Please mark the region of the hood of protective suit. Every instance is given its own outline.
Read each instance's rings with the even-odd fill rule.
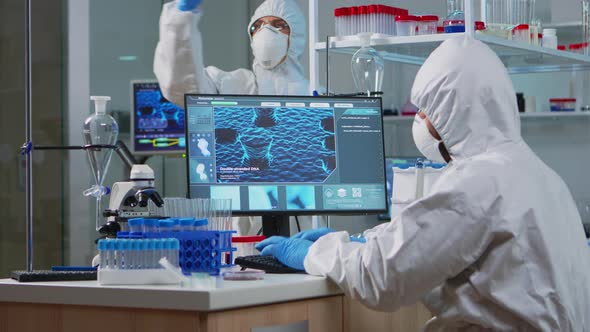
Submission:
[[[479,41],[469,38],[453,38],[446,41],[430,55],[417,74],[411,93],[411,100],[431,121],[454,160],[461,160],[490,150],[504,143],[522,140],[520,133],[520,122],[514,89],[505,67],[493,51],[487,46]]]
[[[253,69],[256,76],[260,94],[300,94],[306,89],[307,82],[304,77],[303,72],[303,67],[301,63],[301,57],[304,51],[306,40],[306,25],[304,16],[297,4],[295,0],[266,0],[257,8],[248,25],[247,30],[248,35],[252,41],[249,31],[249,27],[257,20],[262,17],[269,16],[279,17],[287,22],[290,28],[289,44],[286,61],[271,69],[264,69],[254,58]],[[269,84],[273,86],[265,86]]]

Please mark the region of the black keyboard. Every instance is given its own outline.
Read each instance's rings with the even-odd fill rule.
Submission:
[[[275,273],[279,274],[292,273],[303,273],[304,271],[297,270],[289,267],[283,264],[279,261],[273,256],[251,255],[253,256],[247,256],[237,257],[235,260],[235,264],[240,265],[243,269],[248,268],[263,270],[268,273]]]
[[[92,280],[97,280],[97,271],[64,271],[42,270],[35,270],[33,271],[12,271],[11,277],[16,280],[20,282],[34,282],[57,281],[69,281]]]

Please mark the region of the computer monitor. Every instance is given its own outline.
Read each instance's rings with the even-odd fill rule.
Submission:
[[[185,95],[187,150],[188,191],[191,198],[232,198],[232,210],[235,215],[286,216],[293,215],[348,214],[379,214],[387,211],[382,112],[380,98],[307,97],[303,96],[193,95]]]
[[[162,94],[157,81],[149,80],[144,80],[140,81],[131,81],[131,147],[132,153],[140,155],[167,154],[182,154],[186,152],[185,129],[185,114],[184,110],[164,98]]]

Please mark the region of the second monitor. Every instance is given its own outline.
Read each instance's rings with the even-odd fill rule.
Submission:
[[[186,146],[185,141],[185,111],[164,98],[157,82],[149,80],[131,81],[131,129],[132,127],[131,148],[132,152],[137,155],[174,154],[180,155],[185,153]]]
[[[188,190],[191,198],[232,198],[232,211],[236,215],[375,214],[385,212],[387,207],[386,196],[381,98],[371,98],[200,95],[199,95],[185,96],[188,185]]]

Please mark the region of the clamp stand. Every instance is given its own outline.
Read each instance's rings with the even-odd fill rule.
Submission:
[[[74,146],[35,146],[29,139],[21,148],[21,154],[26,156],[27,180],[26,190],[27,218],[27,271],[22,271],[18,270],[11,273],[11,277],[20,282],[49,281],[95,280],[97,277],[97,273],[95,269],[90,269],[86,267],[78,269],[72,268],[63,269],[41,270],[33,271],[33,226],[32,175],[32,155],[34,150],[83,150],[99,148],[104,149],[119,149],[117,145],[96,145]]]

